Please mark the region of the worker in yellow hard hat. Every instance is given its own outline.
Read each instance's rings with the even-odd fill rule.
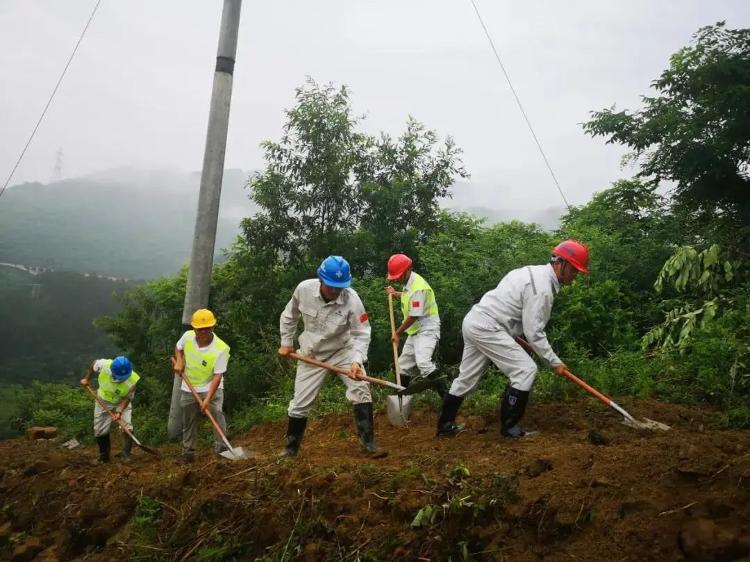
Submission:
[[[223,412],[224,388],[224,379],[230,354],[230,347],[213,332],[217,322],[213,313],[207,309],[199,309],[193,315],[191,321],[192,330],[186,331],[176,344],[174,355],[172,359],[174,371],[180,373],[190,381],[201,399],[199,404],[184,381],[182,381],[180,402],[182,421],[183,460],[188,463],[194,460],[198,434],[198,415],[208,409],[226,434],[226,420]],[[226,448],[220,436],[215,432],[215,452],[219,454]]]

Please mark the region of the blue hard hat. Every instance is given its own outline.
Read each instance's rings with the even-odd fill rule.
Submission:
[[[112,362],[110,366],[111,377],[118,382],[123,382],[129,378],[132,372],[132,365],[129,359],[124,356],[117,356]]]
[[[339,288],[346,288],[351,286],[352,280],[349,263],[342,256],[329,256],[322,262],[317,271],[317,273],[322,283],[330,287]]]

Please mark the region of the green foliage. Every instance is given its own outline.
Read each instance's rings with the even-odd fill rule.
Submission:
[[[362,119],[353,116],[348,90],[331,85],[321,86],[309,79],[305,86],[297,89],[297,106],[286,112],[287,120],[281,140],[263,142],[268,167],[250,180],[251,197],[262,209],[255,217],[243,221],[244,241],[232,250],[235,257],[258,256],[268,268],[273,264],[285,264],[304,274],[314,269],[322,258],[348,245],[358,258],[352,264],[355,274],[382,271],[383,263],[394,248],[412,252],[417,243],[435,230],[439,213],[438,198],[448,195],[450,186],[457,177],[465,177],[459,150],[449,137],[440,147],[438,136],[413,119],[407,121],[406,130],[396,141],[384,134],[374,138],[356,130]]]
[[[20,396],[17,404],[18,416],[14,422],[17,429],[21,430],[33,425],[50,426],[58,426],[61,437],[66,438],[76,437],[80,440],[92,437],[92,428],[94,403],[93,398],[82,389],[59,384],[33,382],[30,388]]]
[[[716,243],[701,252],[690,246],[679,248],[664,264],[654,286],[658,293],[663,292],[665,283],[670,283],[677,292],[685,292],[690,289],[709,297],[713,296],[719,293],[722,287],[734,279],[736,266],[729,260],[721,257],[722,250]]]
[[[161,518],[161,505],[155,500],[141,493],[138,498],[135,514],[132,519],[133,524],[138,535],[147,541],[152,541],[157,536]]]
[[[692,247],[680,247],[665,263],[655,283],[657,293],[664,292],[666,283],[683,296],[668,303],[673,307],[666,312],[663,322],[648,332],[643,339],[644,350],[657,343],[664,349],[676,348],[685,351],[696,329],[705,329],[721,311],[722,306],[731,308],[735,303],[731,282],[735,280],[738,264],[723,258],[721,248],[715,244],[700,252]]]

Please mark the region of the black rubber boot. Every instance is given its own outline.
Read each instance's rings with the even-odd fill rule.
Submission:
[[[434,379],[433,389],[444,402],[450,388],[447,377],[442,375],[435,380]]]
[[[406,375],[402,374],[400,375],[401,385],[403,386],[408,389],[408,388],[411,383],[413,378],[411,375]],[[402,391],[402,395],[405,392],[407,391]]]
[[[421,377],[414,381],[403,391],[400,394],[404,396],[408,396],[422,392],[426,390],[433,390],[439,394],[443,399],[447,391],[447,377],[436,370],[436,371],[425,377]]]
[[[99,454],[98,463],[106,463],[110,462],[110,457],[111,443],[109,433],[95,438],[99,449]]]
[[[283,456],[293,457],[297,455],[299,451],[303,437],[307,422],[307,418],[302,418],[288,417],[288,427],[286,437],[287,443],[281,454]]]
[[[129,463],[131,460],[131,454],[133,443],[132,438],[128,435],[124,433],[123,440],[123,448],[121,454],[121,458],[123,463]]]
[[[460,397],[447,393],[444,399],[441,413],[438,420],[437,431],[437,436],[442,437],[453,437],[457,435],[465,429],[464,425],[455,424],[455,418],[460,407],[465,397]]]
[[[517,438],[524,437],[527,433],[520,427],[519,423],[525,412],[529,397],[530,392],[518,390],[508,385],[502,401],[500,414],[501,428],[501,434],[506,437]]]
[[[354,417],[363,450],[368,458],[383,458],[388,455],[388,451],[377,447],[374,442],[373,404],[369,403],[354,404]]]

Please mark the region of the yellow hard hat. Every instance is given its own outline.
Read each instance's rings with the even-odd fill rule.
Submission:
[[[206,309],[198,309],[192,316],[191,320],[191,324],[194,329],[198,329],[211,327],[215,326],[217,322],[215,316],[210,310]]]

